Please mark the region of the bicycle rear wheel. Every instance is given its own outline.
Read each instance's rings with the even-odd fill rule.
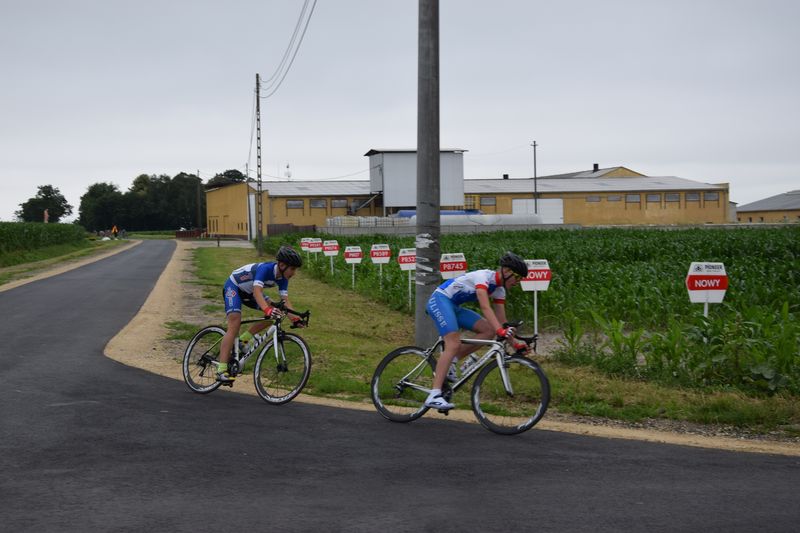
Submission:
[[[289,402],[297,396],[306,384],[310,375],[312,361],[309,347],[300,336],[288,333],[282,333],[278,343],[278,350],[276,354],[274,339],[264,347],[259,355],[254,368],[254,379],[257,392],[268,403],[278,405]]]
[[[423,404],[433,386],[434,362],[422,349],[412,346],[407,346],[392,351],[381,361],[376,369],[371,382],[371,395],[373,403],[380,414],[390,420],[397,422],[409,422],[415,420],[424,414],[429,409]]]
[[[533,427],[544,415],[548,407],[550,396],[549,380],[536,362],[523,357],[512,357],[505,360],[513,394],[507,393],[496,361],[487,364],[478,375],[472,390],[472,406],[474,413],[482,425],[493,432],[510,435],[521,433]]]
[[[184,379],[187,385],[192,391],[203,394],[209,393],[217,389],[222,384],[216,380],[217,367],[222,339],[225,334],[225,330],[216,326],[210,326],[200,330],[190,341],[185,351],[182,366]]]

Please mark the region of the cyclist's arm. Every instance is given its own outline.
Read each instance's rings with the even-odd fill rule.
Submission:
[[[263,287],[254,284],[253,289],[253,295],[260,309],[264,311],[272,305],[267,301],[263,292]]]
[[[493,330],[499,330],[502,326],[502,322],[499,321],[491,305],[488,291],[482,287],[478,287],[476,290],[477,299],[484,317],[490,324]],[[503,307],[503,318],[505,318],[504,305]]]
[[[505,310],[505,303],[494,302],[494,309],[495,315],[501,325],[507,322],[507,318]]]

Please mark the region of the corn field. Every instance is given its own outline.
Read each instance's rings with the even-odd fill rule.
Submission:
[[[510,249],[527,259],[548,259],[553,274],[549,290],[538,295],[540,329],[563,334],[562,348],[556,355],[565,362],[592,365],[611,374],[689,386],[732,388],[757,393],[783,391],[800,394],[800,227],[779,228],[695,229],[594,229],[492,233],[472,235],[444,235],[441,239],[442,253],[464,252],[470,269],[494,268],[503,252]],[[398,249],[413,247],[413,237],[378,236],[339,237],[340,247],[360,245],[366,257],[356,268],[355,290],[410,314],[415,306],[408,307],[408,276],[396,264]],[[703,306],[689,303],[685,280],[691,261],[724,262],[730,283],[723,304],[711,305],[708,318],[703,318]],[[339,253],[331,275],[329,258],[317,253],[303,268],[318,278],[343,288],[351,288],[351,268]],[[533,322],[533,295],[514,288],[506,303],[508,317]],[[390,244],[393,260],[382,268],[382,284],[378,267],[368,260],[371,244]],[[272,237],[265,241],[265,249],[274,253],[282,243],[298,247],[301,234]]]

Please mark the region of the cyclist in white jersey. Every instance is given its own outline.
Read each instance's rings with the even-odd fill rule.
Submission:
[[[290,309],[291,305],[288,299],[288,281],[302,265],[302,257],[290,247],[282,246],[276,255],[276,262],[256,263],[243,266],[233,271],[223,287],[223,292],[227,321],[227,329],[221,344],[217,380],[230,385],[235,380],[235,376],[231,376],[228,371],[228,363],[231,357],[231,351],[241,325],[241,309],[243,304],[255,309],[260,309],[267,318],[278,318],[282,316],[282,312],[271,304],[263,289],[270,287],[278,287],[279,296]],[[239,337],[241,341],[247,342],[257,333],[267,327],[267,322],[260,321],[255,323]],[[302,324],[300,317],[289,315],[293,322],[298,325]]]
[[[452,381],[457,379],[455,372],[455,362],[478,349],[479,345],[461,344],[460,329],[468,329],[473,331],[477,339],[489,339],[495,336],[512,339],[515,331],[512,327],[504,328],[502,324],[506,322],[505,307],[506,291],[519,283],[521,279],[527,276],[527,265],[520,257],[508,251],[500,260],[498,270],[476,270],[446,281],[435,290],[427,304],[426,309],[444,340],[444,348],[436,367],[433,388],[425,402],[426,406],[442,410],[448,410],[455,406],[443,398],[441,390],[446,378]],[[475,301],[479,303],[483,316],[471,310],[462,308],[461,304]]]

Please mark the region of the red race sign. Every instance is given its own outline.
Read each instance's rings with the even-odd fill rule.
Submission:
[[[463,253],[450,253],[448,254],[442,254],[440,261],[440,273],[443,279],[452,279],[467,272],[467,263]]]
[[[728,277],[723,263],[714,263],[692,262],[685,281],[691,303],[722,303],[728,286]]]

